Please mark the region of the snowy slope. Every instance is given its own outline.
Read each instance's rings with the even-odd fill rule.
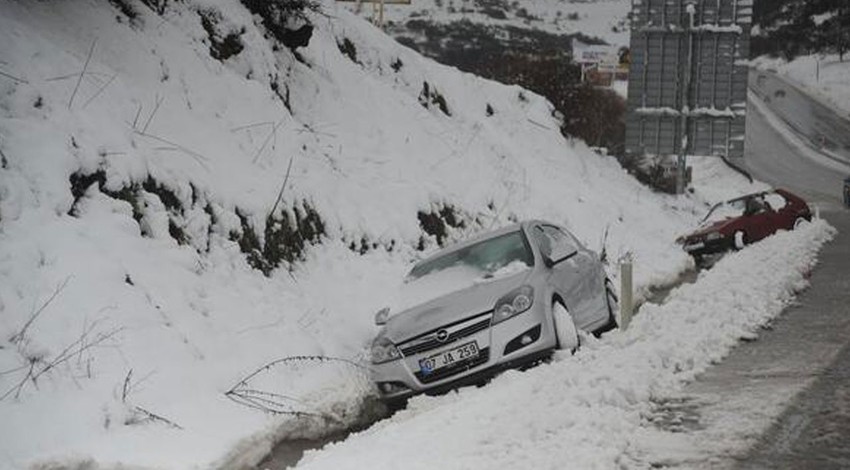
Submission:
[[[0,4],[0,338],[0,468],[18,468],[43,461],[117,463],[154,467],[187,468],[255,461],[292,423],[287,416],[270,416],[231,403],[223,393],[253,370],[279,357],[318,354],[359,360],[375,331],[371,319],[420,252],[414,248],[424,239],[429,250],[436,242],[422,232],[417,214],[452,205],[467,222],[453,237],[521,218],[542,217],[567,225],[592,248],[599,248],[605,228],[611,258],[634,252],[639,288],[671,279],[691,263],[672,241],[692,225],[713,197],[675,201],[642,188],[612,160],[592,153],[584,143],[562,138],[550,104],[529,92],[463,74],[420,57],[330,1],[311,19],[317,27],[310,44],[297,55],[268,41],[248,11],[233,0],[194,0],[172,4],[161,17],[134,1],[138,16],[133,22],[106,1],[70,0],[53,3],[13,1]],[[305,203],[321,218],[322,234],[297,263],[263,273],[249,265],[238,243],[252,229],[262,240],[268,215],[306,213]],[[300,392],[303,410],[325,412],[344,424],[353,420],[369,389],[356,368],[341,367],[310,375],[293,372],[278,379],[281,392]],[[223,62],[210,57],[210,41],[199,14],[217,18],[221,35],[238,34],[245,50]],[[426,84],[446,99],[447,113],[432,99],[423,99]],[[340,52],[347,39],[357,53]]]
[[[631,2],[627,0],[412,0],[409,5],[385,5],[384,19],[397,25],[411,20],[428,21],[438,24],[445,24],[460,21],[467,21],[477,24],[495,26],[512,26],[525,29],[535,29],[554,34],[574,34],[578,33],[601,39],[612,45],[627,46],[629,39],[627,18],[631,8]],[[361,15],[371,18],[374,14],[370,4],[363,3],[359,10]],[[348,9],[357,11],[356,4]]]

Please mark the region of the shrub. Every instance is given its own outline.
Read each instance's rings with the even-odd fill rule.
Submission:
[[[144,4],[150,8],[155,12],[160,15],[164,14],[166,8],[169,0],[141,0],[143,4]]]
[[[308,45],[310,39],[312,35],[313,27],[310,23],[307,15],[309,11],[319,12],[319,3],[314,0],[240,0],[253,14],[260,16],[263,26],[279,41],[291,50]]]
[[[440,204],[428,211],[419,211],[417,214],[420,226],[425,233],[435,238],[439,246],[443,246],[447,240],[449,232],[449,228],[460,229],[465,228],[466,224],[457,209],[452,204]],[[425,242],[424,238],[420,238],[418,249],[425,250]]]
[[[137,19],[139,14],[133,4],[128,0],[109,0],[109,3],[113,5],[117,9],[132,22],[135,22]]]
[[[436,88],[429,85],[427,81],[424,81],[421,93],[420,91],[419,100],[420,104],[427,109],[430,109],[430,105],[435,105],[447,116],[452,116],[445,98]]]
[[[358,64],[356,47],[354,44],[349,38],[345,37],[342,42],[337,43],[339,50],[353,62]]]
[[[210,55],[217,60],[222,61],[239,54],[244,48],[240,36],[246,32],[244,28],[236,32],[231,31],[226,34],[221,33],[219,26],[222,19],[221,14],[213,10],[200,10],[198,13],[200,17],[202,26],[207,33],[210,44]]]
[[[391,68],[397,73],[401,70],[403,66],[403,62],[400,58],[396,58],[391,64]]]
[[[99,170],[92,173],[86,173],[78,171],[70,175],[69,179],[71,192],[74,200],[68,214],[72,216],[77,216],[77,205],[86,192],[92,185],[97,184],[100,192],[113,199],[127,202],[132,208],[134,220],[141,225],[144,214],[144,208],[143,191],[157,196],[165,207],[168,214],[168,230],[171,237],[181,245],[186,245],[190,243],[190,239],[183,229],[185,212],[183,204],[174,191],[159,182],[149,175],[142,183],[133,183],[123,186],[117,190],[106,189],[106,174],[104,170]],[[148,234],[142,232],[143,236]]]
[[[293,205],[291,209],[281,211],[279,215],[271,214],[266,218],[263,239],[262,243],[247,215],[238,209],[235,211],[241,222],[241,233],[233,231],[230,235],[231,240],[237,242],[241,250],[246,256],[247,261],[252,267],[261,271],[268,276],[276,268],[285,262],[291,267],[295,262],[303,260],[304,253],[308,245],[319,243],[325,234],[324,222],[318,213],[307,201],[302,201],[301,205]]]

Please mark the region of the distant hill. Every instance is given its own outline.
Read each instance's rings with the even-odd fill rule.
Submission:
[[[386,31],[399,42],[437,61],[483,77],[527,88],[546,97],[564,118],[562,131],[565,135],[578,137],[593,146],[606,147],[613,155],[622,151],[624,136],[623,114],[625,110],[624,100],[609,90],[580,86],[581,68],[572,61],[572,41],[577,38],[588,44],[605,43],[622,46],[628,43],[629,32],[627,19],[631,3],[627,0],[568,1],[562,0],[509,1],[503,0],[412,0],[411,5],[385,5]],[[367,4],[362,4],[359,9],[355,5],[349,8],[365,17],[371,17],[374,10]]]
[[[850,49],[850,3],[845,0],[773,0],[755,2],[753,11],[755,27],[753,34],[752,48],[754,56],[766,55],[781,56],[789,60],[798,56],[814,53],[836,53],[844,57]]]
[[[410,5],[386,5],[385,18],[393,28],[403,27],[413,20],[443,25],[464,22],[481,25],[541,31],[556,35],[581,34],[599,39],[612,44],[623,45],[628,44],[629,34],[627,17],[631,8],[631,0],[411,0]],[[361,15],[368,16],[372,14],[369,4],[362,4],[360,10]]]

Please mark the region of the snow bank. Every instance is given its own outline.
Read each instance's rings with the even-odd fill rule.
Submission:
[[[741,338],[755,338],[760,328],[781,312],[808,283],[807,278],[822,244],[831,239],[835,229],[820,220],[792,232],[782,232],[740,252],[724,257],[712,270],[702,273],[697,283],[676,289],[664,305],[645,304],[628,330],[609,333],[600,340],[589,338],[575,356],[561,355],[553,362],[522,373],[513,371],[503,374],[485,388],[467,388],[443,397],[416,397],[407,409],[342,442],[308,454],[297,468],[308,469],[357,469],[367,463],[370,468],[456,469],[567,468],[593,469],[628,468],[651,468],[653,456],[645,453],[642,444],[663,434],[654,429],[652,421],[653,405],[675,394],[682,384],[724,357]]]

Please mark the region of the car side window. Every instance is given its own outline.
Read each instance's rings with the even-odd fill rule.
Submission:
[[[548,225],[536,226],[534,232],[542,253],[550,258],[557,259],[568,255],[578,250],[577,242],[568,235],[556,227]]]
[[[745,210],[745,215],[757,215],[765,212],[768,208],[762,196],[754,197],[746,199]]]

